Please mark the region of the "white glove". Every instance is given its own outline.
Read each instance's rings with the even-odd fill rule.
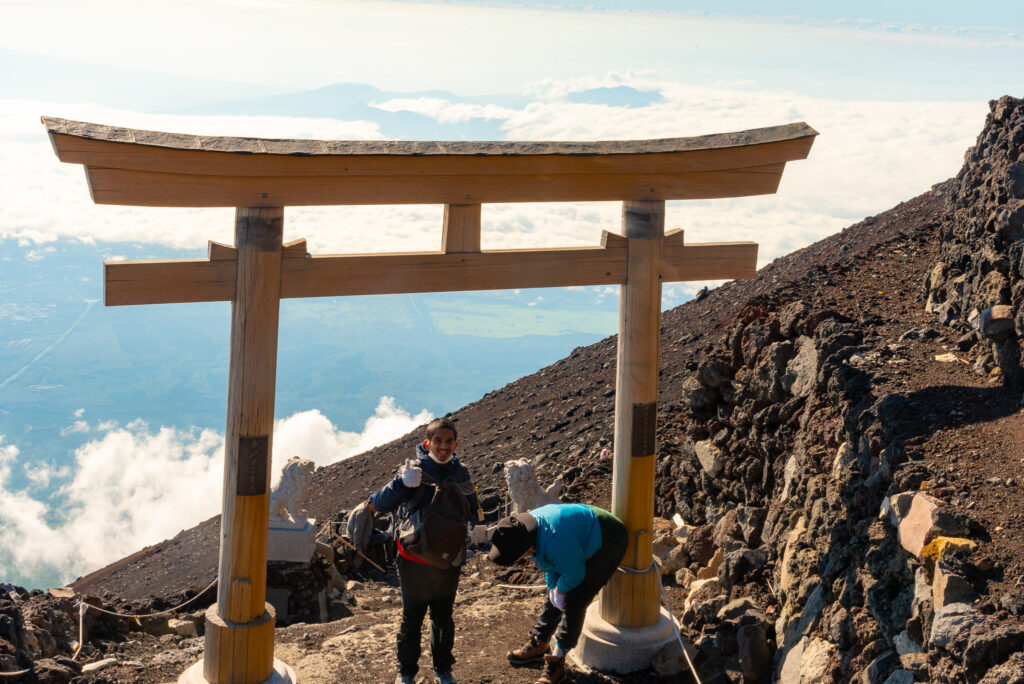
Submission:
[[[470,531],[470,543],[473,545],[479,545],[488,541],[488,529],[486,525],[481,524],[473,527]]]
[[[401,473],[402,482],[406,487],[413,488],[417,487],[421,484],[422,470],[416,464],[416,460],[410,459],[403,467]]]
[[[550,588],[548,594],[548,600],[559,610],[564,612],[566,595],[555,588]]]

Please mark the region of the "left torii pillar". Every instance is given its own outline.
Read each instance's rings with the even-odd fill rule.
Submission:
[[[295,682],[293,670],[274,658],[275,609],[266,601],[267,540],[281,279],[283,208],[237,208],[235,224],[236,277],[231,320],[230,359],[217,602],[206,610],[204,658],[186,671],[179,680],[184,684],[251,684],[255,682]]]

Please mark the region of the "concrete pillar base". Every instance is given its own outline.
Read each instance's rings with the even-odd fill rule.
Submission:
[[[578,664],[603,672],[626,674],[650,667],[652,656],[668,643],[676,638],[672,619],[666,609],[662,608],[659,620],[652,626],[640,628],[618,627],[607,622],[600,616],[600,602],[594,601],[587,612],[582,633],[577,646],[570,653],[570,657]]]
[[[259,684],[296,684],[297,680],[294,672],[292,668],[283,662],[275,658],[273,661],[273,670],[271,676]],[[204,675],[204,661],[200,660],[188,668],[178,679],[178,684],[210,684]]]

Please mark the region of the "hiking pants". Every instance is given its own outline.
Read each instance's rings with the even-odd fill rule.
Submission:
[[[430,612],[431,628],[431,649],[434,671],[439,672],[449,672],[455,661],[453,654],[454,634],[453,608],[462,567],[443,569],[415,562],[399,555],[397,562],[403,603],[402,618],[397,638],[397,657],[401,674],[415,676],[418,671],[418,663],[421,653],[421,631],[428,608]]]
[[[598,510],[598,516],[602,537],[602,545],[594,555],[586,561],[584,579],[580,585],[565,594],[565,607],[564,614],[546,597],[543,610],[530,633],[540,641],[549,642],[553,633],[557,644],[567,652],[576,646],[581,633],[586,611],[593,599],[612,577],[625,554],[628,542],[628,535],[625,525],[611,514]]]

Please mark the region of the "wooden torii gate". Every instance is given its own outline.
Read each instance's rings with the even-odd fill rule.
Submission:
[[[92,199],[99,204],[176,207],[236,207],[234,247],[210,242],[208,259],[105,263],[104,300],[107,305],[232,301],[231,340],[218,598],[207,614],[205,659],[191,669],[213,684],[249,684],[290,677],[273,655],[273,609],[265,602],[268,510],[280,298],[619,284],[621,288],[615,406],[613,512],[625,522],[632,537],[625,562],[639,573],[618,574],[601,594],[600,617],[624,632],[649,627],[661,621],[657,579],[651,567],[661,282],[745,278],[755,274],[757,243],[684,244],[682,231],[664,232],[664,201],[733,197],[775,193],[786,162],[806,158],[817,132],[803,123],[699,137],[635,141],[573,142],[424,142],[279,140],[188,135],[121,128],[43,117],[59,160],[84,165]],[[304,240],[282,244],[283,208],[289,205],[444,204],[440,252],[309,256]],[[623,201],[621,236],[605,231],[597,248],[481,250],[480,229],[483,202]]]

